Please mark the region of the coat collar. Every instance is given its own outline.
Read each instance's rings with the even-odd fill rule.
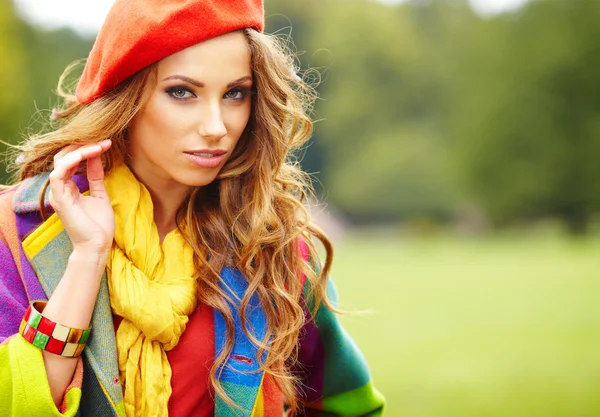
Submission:
[[[244,332],[239,312],[241,300],[248,286],[247,279],[235,268],[225,268],[222,272],[221,288],[232,298],[233,304],[229,303],[233,316],[235,333],[233,351],[225,365],[219,379],[227,394],[241,409],[230,406],[218,397],[215,402],[215,416],[262,416],[263,395],[262,391],[263,373],[260,368],[258,357],[258,350]],[[119,375],[114,328],[106,275],[103,275],[92,319],[93,331],[84,353],[111,403],[119,415],[124,415],[122,386],[119,382]],[[52,216],[24,239],[23,248],[47,297],[51,296],[62,277],[73,248],[69,237],[56,216]],[[28,214],[40,210],[40,196],[50,174],[42,174],[24,181],[16,191],[13,201],[13,208],[16,214]],[[247,328],[252,330],[257,340],[263,340],[267,327],[266,317],[256,295],[250,299]],[[225,347],[227,330],[225,319],[218,311],[214,312],[216,358]],[[89,186],[85,177],[76,176],[75,181],[81,192],[86,192]],[[45,208],[51,213],[51,208],[46,193],[45,200]]]

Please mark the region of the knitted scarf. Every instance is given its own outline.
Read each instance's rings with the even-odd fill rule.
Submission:
[[[193,261],[193,251],[177,230],[171,231],[160,245],[158,232],[153,220],[153,206],[149,192],[134,176],[125,164],[112,168],[105,178],[105,185],[115,213],[116,227],[113,245],[107,264],[107,274],[112,312],[124,318],[117,331],[116,338],[120,376],[125,388],[124,399],[127,416],[168,416],[168,401],[171,394],[171,369],[165,352],[175,348],[186,327],[188,317],[196,307],[196,285],[197,273]]]

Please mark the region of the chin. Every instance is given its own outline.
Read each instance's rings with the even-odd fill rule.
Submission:
[[[215,172],[207,173],[185,175],[175,178],[177,182],[189,187],[203,187],[208,185],[215,181],[220,170],[215,170]]]

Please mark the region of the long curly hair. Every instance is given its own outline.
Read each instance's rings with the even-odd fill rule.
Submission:
[[[305,204],[311,195],[311,180],[301,169],[294,155],[309,139],[313,127],[309,116],[316,96],[315,90],[300,76],[295,56],[280,38],[245,28],[244,33],[250,48],[255,91],[249,122],[233,153],[214,182],[204,187],[194,189],[178,210],[178,223],[187,225],[182,231],[195,254],[195,262],[200,272],[198,301],[223,313],[227,326],[227,342],[224,350],[216,359],[210,373],[210,380],[215,393],[229,403],[234,404],[220,385],[218,377],[233,348],[234,322],[228,297],[219,286],[220,272],[224,266],[234,266],[247,277],[248,288],[241,301],[240,314],[244,331],[259,348],[258,357],[262,370],[275,378],[292,413],[301,406],[299,381],[293,370],[297,364],[299,332],[306,322],[305,305],[317,307],[323,303],[331,308],[326,295],[326,282],[333,255],[331,243],[323,232],[312,223]],[[66,145],[94,143],[109,137],[114,144],[102,159],[107,172],[115,165],[127,161],[127,130],[130,122],[145,103],[156,80],[156,64],[146,68],[93,102],[83,105],[76,100],[68,81],[74,66],[68,67],[61,77],[57,91],[63,106],[53,110],[51,128],[48,132],[30,136],[18,149],[20,153],[17,166],[18,178],[22,180],[52,169],[53,156]],[[268,320],[265,338],[259,341],[245,325],[250,299],[257,296]],[[326,255],[321,259],[313,238],[320,240]],[[309,291],[310,302],[303,297],[303,278]],[[300,245],[308,249],[308,258],[301,254]]]

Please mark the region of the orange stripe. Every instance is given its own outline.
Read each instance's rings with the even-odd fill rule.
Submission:
[[[16,225],[16,218],[12,206],[12,200],[16,190],[12,190],[5,193],[0,196],[0,238],[6,245],[11,252],[26,293],[28,301],[31,301],[24,279],[24,274],[22,269],[19,245],[18,233]]]

